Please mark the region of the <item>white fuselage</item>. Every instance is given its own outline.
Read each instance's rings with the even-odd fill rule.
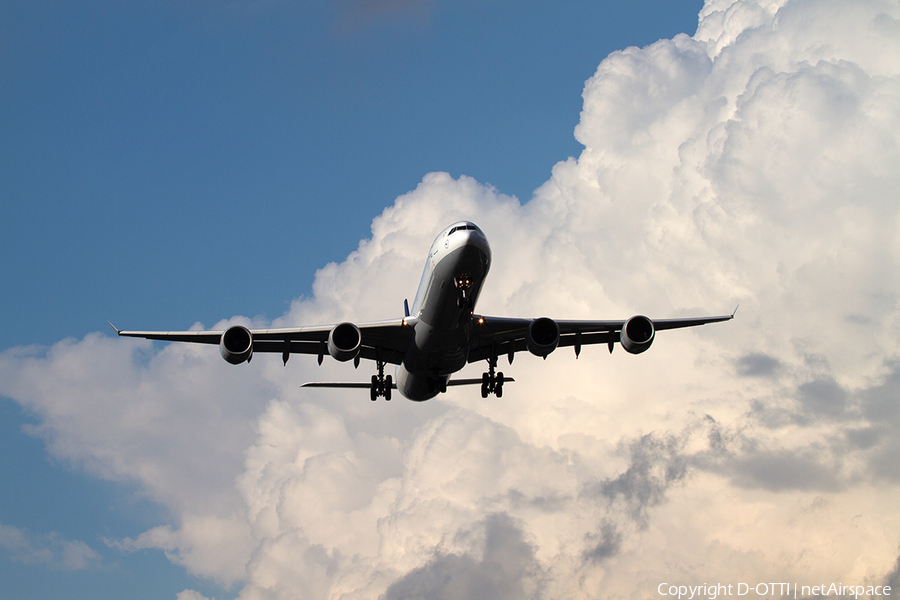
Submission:
[[[472,316],[477,299],[491,263],[491,251],[484,233],[472,223],[463,221],[446,228],[435,240],[430,251],[408,322],[414,327],[415,335],[396,374],[397,387],[401,394],[411,400],[422,401],[435,397],[451,375],[464,367],[468,358],[469,341],[472,333]]]

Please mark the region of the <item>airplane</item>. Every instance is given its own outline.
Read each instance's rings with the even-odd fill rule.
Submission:
[[[404,318],[362,323],[343,322],[333,325],[251,330],[239,324],[220,331],[123,331],[110,324],[119,336],[168,341],[218,344],[222,358],[232,364],[249,363],[255,353],[281,353],[285,366],[291,354],[316,354],[319,366],[326,354],[341,362],[353,361],[358,368],[361,359],[374,360],[377,372],[369,382],[314,382],[302,384],[306,387],[369,389],[371,401],[383,396],[389,402],[394,388],[411,401],[427,401],[446,391],[449,386],[481,384],[481,397],[502,397],[504,383],[515,381],[496,370],[499,357],[506,355],[511,366],[516,353],[526,351],[543,359],[560,347],[573,347],[577,359],[584,345],[607,344],[610,354],[617,342],[630,354],[641,354],[653,344],[656,332],[731,320],[733,315],[654,320],[640,314],[623,320],[555,320],[547,317],[529,318],[494,317],[474,314],[476,303],[491,265],[491,250],[484,232],[471,221],[459,221],[444,229],[432,244],[411,310],[404,299]],[[451,379],[467,364],[486,360],[489,368],[479,379]],[[396,365],[395,378],[383,373],[387,364]]]

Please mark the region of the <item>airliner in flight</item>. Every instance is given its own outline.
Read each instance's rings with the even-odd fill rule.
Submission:
[[[531,318],[508,318],[477,315],[475,306],[491,264],[491,251],[484,233],[473,223],[463,220],[444,229],[432,244],[421,281],[411,309],[404,300],[404,318],[364,323],[344,322],[334,325],[251,330],[238,324],[223,331],[125,331],[114,328],[118,335],[156,340],[218,344],[223,358],[233,364],[249,362],[255,353],[281,353],[285,366],[291,354],[317,355],[320,366],[326,354],[339,361],[353,361],[358,368],[361,359],[374,360],[377,372],[369,382],[320,382],[303,384],[308,387],[369,388],[371,401],[381,397],[390,400],[394,388],[411,401],[426,401],[456,385],[481,385],[482,398],[491,395],[502,396],[504,383],[514,381],[496,370],[499,357],[506,356],[511,365],[516,352],[527,351],[544,359],[559,347],[572,347],[577,358],[584,345],[607,344],[611,353],[617,342],[629,353],[638,354],[650,348],[657,331],[695,326],[730,320],[734,315],[654,320],[640,314],[624,320],[555,320],[547,317]],[[488,369],[480,379],[451,379],[467,364],[486,360]],[[388,364],[396,366],[396,379],[383,373]]]

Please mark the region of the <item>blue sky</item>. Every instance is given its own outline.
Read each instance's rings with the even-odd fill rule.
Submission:
[[[341,260],[368,236],[372,219],[432,170],[470,176],[526,202],[557,162],[582,151],[572,132],[579,119],[583,84],[609,52],[696,30],[699,1],[427,2],[386,3],[342,2],[86,1],[77,4],[1,1],[0,7],[0,271],[2,275],[0,347],[43,345],[105,329],[105,319],[129,328],[185,328],[198,321],[208,325],[235,314],[278,318],[298,295],[309,295],[315,270]],[[212,582],[191,577],[155,549],[121,554],[101,541],[131,537],[168,519],[165,509],[144,498],[136,487],[87,475],[79,466],[48,456],[42,439],[23,431],[40,420],[5,398],[0,413],[0,524],[25,532],[30,549],[55,547],[50,537],[83,541],[101,555],[92,569],[68,570],[57,558],[27,560],[15,551],[0,550],[0,598],[170,598],[187,587],[214,597],[229,597]]]

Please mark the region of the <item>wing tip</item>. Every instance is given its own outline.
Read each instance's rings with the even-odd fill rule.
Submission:
[[[113,329],[116,333],[117,335],[121,335],[121,333],[119,329],[114,326],[111,322],[112,321],[107,320],[107,322]]]

